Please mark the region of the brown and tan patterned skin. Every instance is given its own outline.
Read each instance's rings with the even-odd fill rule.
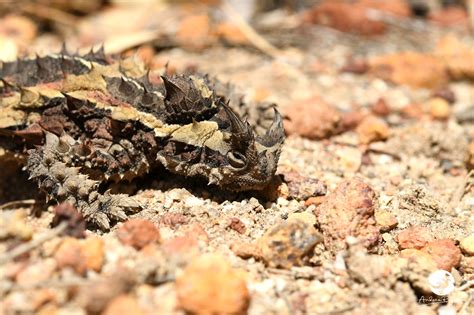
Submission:
[[[0,64],[0,154],[13,156],[26,161],[26,169],[30,176],[49,197],[56,202],[66,201],[76,205],[88,222],[107,230],[111,221],[126,220],[126,211],[139,207],[134,199],[126,195],[100,191],[99,185],[106,181],[131,180],[136,177],[144,176],[159,165],[178,175],[206,178],[209,183],[231,191],[258,190],[266,186],[275,173],[284,136],[281,116],[272,104],[246,104],[233,87],[201,75],[186,75],[162,76],[160,80],[150,80],[148,72],[140,65],[131,60],[113,60],[100,50],[83,56],[70,55],[64,49],[61,53]]]

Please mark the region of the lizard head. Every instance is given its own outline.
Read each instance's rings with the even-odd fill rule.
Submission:
[[[196,112],[205,112],[204,109],[212,106],[216,110],[208,112],[209,116],[202,119],[201,115],[195,115],[191,121],[185,121],[181,126],[174,129],[163,149],[158,154],[158,160],[170,171],[187,176],[198,176],[206,178],[209,183],[231,191],[258,190],[264,188],[275,174],[281,149],[284,139],[284,132],[282,118],[278,111],[274,109],[273,121],[264,134],[257,134],[249,123],[241,118],[229,105],[226,96],[217,94],[207,83],[202,80],[194,78],[185,82],[190,85],[179,89],[171,85],[176,78],[167,79],[165,86],[166,90],[165,101],[170,100],[168,107],[176,109],[189,108],[194,108]],[[191,102],[191,97],[175,97],[176,92],[193,96]],[[181,103],[172,103],[175,99],[179,99]],[[206,93],[196,91],[202,90],[204,85]],[[196,95],[203,99],[196,99]],[[183,105],[184,100],[188,103]]]
[[[220,185],[228,189],[237,191],[248,190],[261,189],[266,186],[273,176],[275,174],[281,149],[284,139],[284,132],[282,118],[278,111],[274,108],[274,116],[272,124],[267,130],[265,134],[258,136],[247,121],[243,121],[227,104],[222,105],[228,120],[229,128],[224,132],[224,137],[227,141],[228,149],[222,162],[216,170],[211,171],[210,181],[214,180]]]

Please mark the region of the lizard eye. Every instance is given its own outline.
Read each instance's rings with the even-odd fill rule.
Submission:
[[[247,166],[247,161],[245,157],[245,156],[237,151],[229,151],[227,155],[227,158],[230,165],[234,168],[238,170],[240,170]]]

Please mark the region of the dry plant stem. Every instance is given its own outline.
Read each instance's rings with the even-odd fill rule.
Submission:
[[[231,19],[253,45],[260,50],[271,57],[276,58],[282,54],[282,52],[271,44],[256,32],[238,13],[227,1],[223,1],[221,7],[225,14]]]
[[[34,199],[27,199],[23,200],[17,200],[5,203],[1,205],[0,206],[0,210],[16,209],[18,208],[35,205],[36,204],[36,200]]]
[[[107,54],[113,54],[120,53],[128,49],[142,45],[152,41],[156,39],[159,35],[159,31],[153,30],[147,30],[128,34],[122,34],[118,36],[107,38],[103,44]],[[83,50],[86,51],[90,50],[90,47]]]
[[[66,25],[71,27],[75,27],[79,19],[75,16],[57,9],[35,3],[26,3],[20,7],[23,12],[42,18],[49,20]]]
[[[0,255],[0,265],[11,261],[17,257],[32,250],[47,241],[55,237],[63,232],[67,227],[67,222],[63,222],[53,229],[44,233],[44,234],[39,236],[38,238],[34,239],[27,243],[20,245],[16,247],[12,250],[4,254]]]

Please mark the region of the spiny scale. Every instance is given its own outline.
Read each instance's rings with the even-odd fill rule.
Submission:
[[[181,176],[199,177],[226,190],[237,191],[263,189],[274,175],[284,137],[281,117],[273,104],[247,104],[231,85],[222,83],[205,75],[187,75],[164,76],[160,78],[139,64],[128,59],[118,60],[105,56],[102,48],[82,56],[69,54],[64,48],[61,53],[2,63],[0,71],[0,144],[8,144],[0,152],[27,157],[26,169],[31,177],[52,200],[69,202],[75,205],[89,222],[103,229],[108,229],[111,221],[126,220],[126,212],[138,210],[140,206],[131,196],[107,192],[107,181],[131,180],[139,176],[145,176],[153,169],[160,165]]]

